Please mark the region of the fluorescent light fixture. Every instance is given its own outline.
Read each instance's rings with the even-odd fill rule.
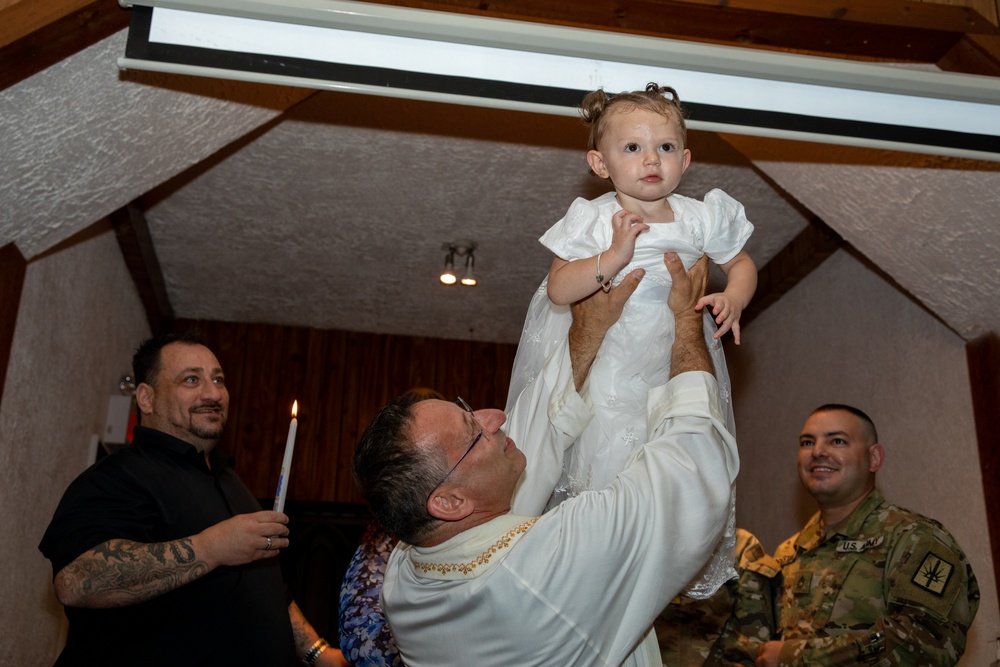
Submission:
[[[1000,161],[1000,82],[995,78],[798,55],[390,6],[349,0],[151,0],[144,6],[134,5],[125,58],[118,59],[121,67],[567,115],[575,115],[585,93],[599,87],[611,92],[643,88],[650,80],[676,88],[689,112],[689,128],[862,146]]]

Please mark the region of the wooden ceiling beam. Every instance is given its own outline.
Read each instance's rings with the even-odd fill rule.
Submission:
[[[40,16],[23,11],[29,2],[16,3],[0,10],[0,23],[7,26],[0,38],[0,91],[7,88],[127,27],[130,13],[122,8],[116,0],[92,0],[64,14],[56,13],[42,15],[47,18],[58,16],[54,20],[36,28],[35,23]]]
[[[87,5],[91,0],[8,0],[0,4],[0,47],[5,46],[54,22]]]
[[[544,0],[364,0],[382,4],[629,33],[864,60],[936,63],[946,56],[967,34],[1000,35],[1000,29],[978,13],[967,7],[895,0],[796,2],[789,0],[745,0],[741,2],[709,0]]]
[[[144,306],[151,331],[154,336],[170,330],[174,316],[166,289],[165,283],[145,217],[138,205],[133,202],[115,211],[109,216],[123,257]]]
[[[942,70],[956,72],[989,76],[1000,77],[1000,36],[990,35],[966,34],[955,46],[936,63]]]
[[[742,312],[740,324],[743,328],[802,280],[837,250],[845,246],[843,239],[819,218],[814,216],[807,227],[758,271],[758,284],[756,292],[749,306]]]
[[[1000,412],[997,408],[1000,404],[1000,337],[994,331],[966,345],[972,404],[977,436],[987,517],[987,527],[989,532],[995,580],[1000,588],[1000,509],[1000,485],[995,484],[1000,470]]]
[[[733,9],[855,22],[890,25],[901,27],[940,29],[961,32],[994,32],[996,28],[994,24],[970,7],[938,2],[915,2],[908,0],[814,0],[805,3],[800,0],[675,0],[683,4],[717,7],[724,6]]]
[[[0,247],[0,400],[2,398],[5,381],[23,288],[26,272],[26,261],[16,246],[12,242]]]

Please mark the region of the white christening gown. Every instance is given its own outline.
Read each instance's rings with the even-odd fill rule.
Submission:
[[[666,304],[671,282],[662,257],[666,251],[675,251],[688,269],[704,254],[720,265],[736,256],[754,230],[740,203],[719,189],[710,191],[702,201],[674,194],[668,197],[676,222],[649,224],[649,230],[638,236],[632,261],[611,280],[616,285],[633,269],[645,268],[646,274],[617,322],[607,333],[591,369],[588,384],[595,417],[576,442],[565,453],[562,475],[544,510],[587,490],[604,488],[623,469],[631,455],[647,441],[647,396],[651,387],[667,384],[670,371],[670,355],[674,332],[673,317]],[[572,317],[568,306],[556,306],[547,298],[547,277],[538,288],[529,306],[513,369],[507,405],[512,406],[519,394],[533,382],[556,343],[566,338]],[[621,208],[613,191],[590,201],[579,198],[572,203],[566,215],[539,239],[557,256],[568,261],[591,257],[610,248],[612,237],[611,217]],[[727,530],[710,562],[684,593],[694,597],[707,597],[736,573],[731,562],[735,541],[735,494]],[[704,329],[719,388],[721,404],[731,432],[735,434],[729,377],[721,342],[712,337],[717,328],[709,309],[705,308]],[[526,448],[534,443],[517,443]]]

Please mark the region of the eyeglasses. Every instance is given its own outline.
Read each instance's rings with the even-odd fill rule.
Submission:
[[[454,402],[470,415],[475,425],[479,427],[479,431],[461,457],[436,486],[432,488],[427,497],[427,501],[429,501],[434,492],[444,483],[484,435],[484,429],[475,416],[473,409],[459,396]]]

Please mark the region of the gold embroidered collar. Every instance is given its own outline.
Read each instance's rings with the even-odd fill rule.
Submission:
[[[409,546],[406,556],[415,572],[426,578],[441,580],[455,580],[476,578],[505,557],[509,550],[527,531],[537,521],[537,517],[527,517],[507,514],[466,531],[437,546],[422,548]]]

